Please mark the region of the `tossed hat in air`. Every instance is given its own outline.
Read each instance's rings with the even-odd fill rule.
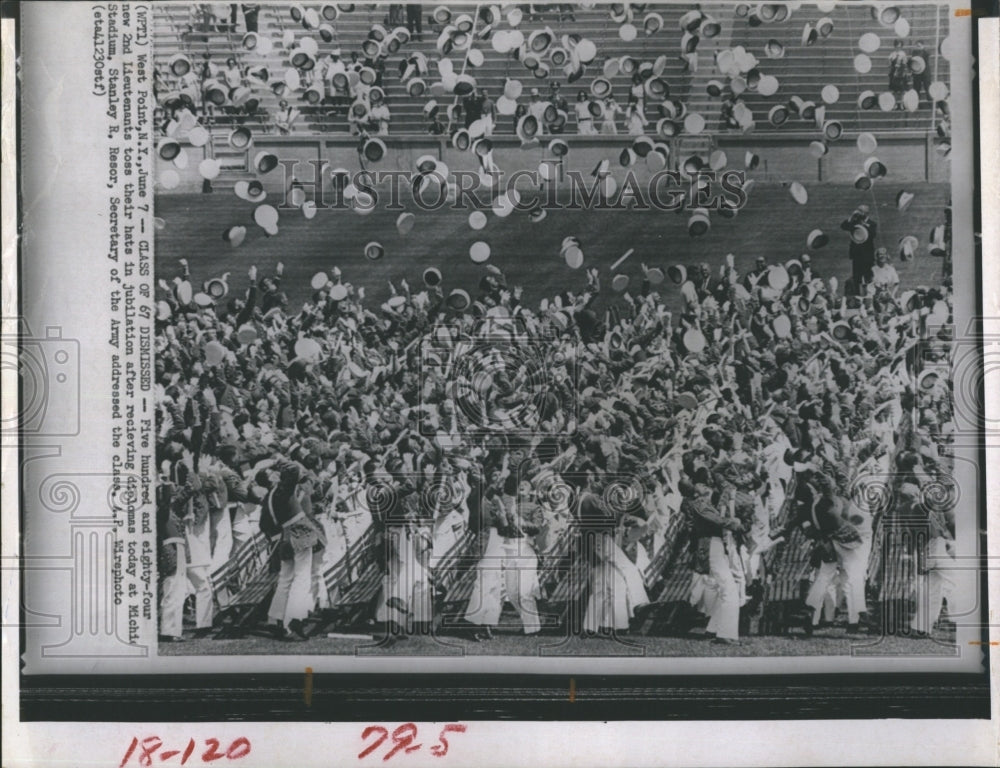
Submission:
[[[906,235],[901,237],[898,243],[898,253],[901,261],[907,262],[913,260],[919,245],[919,239],[912,235]]]
[[[711,226],[708,209],[700,208],[694,211],[688,221],[688,234],[692,237],[696,237],[706,235]]]
[[[768,115],[768,120],[773,126],[778,127],[786,123],[789,117],[789,110],[787,106],[783,104],[777,104],[770,109]]]
[[[824,247],[829,241],[829,237],[820,229],[814,229],[809,234],[807,238],[807,248],[814,250]]]
[[[522,116],[518,122],[516,132],[518,137],[524,145],[534,141],[539,131],[539,124],[537,118],[533,115],[529,113]]]
[[[259,151],[254,159],[254,168],[258,174],[265,174],[275,169],[279,163],[277,156],[271,152],[263,151]]]
[[[190,71],[192,67],[190,59],[185,55],[181,53],[176,53],[168,60],[168,67],[171,73],[176,77],[181,77],[185,75]]]
[[[365,158],[372,162],[377,162],[383,159],[386,153],[387,149],[385,142],[381,139],[376,137],[371,137],[364,142],[362,151]]]
[[[245,240],[247,233],[246,227],[241,225],[236,225],[228,228],[223,232],[222,239],[230,244],[234,248],[238,247]]]
[[[256,180],[249,181],[243,180],[239,180],[234,185],[234,193],[240,198],[255,203],[262,202],[266,197],[266,193],[260,181]]]
[[[873,90],[865,90],[860,93],[857,101],[859,108],[867,110],[875,108],[878,104],[878,97]]]
[[[820,159],[829,153],[829,146],[825,141],[817,140],[812,140],[809,145],[810,153],[815,158]]]
[[[663,17],[658,13],[654,12],[647,13],[647,14],[643,20],[643,29],[646,35],[652,35],[661,30],[664,25]]]
[[[843,125],[838,121],[834,120],[830,120],[825,122],[822,129],[825,139],[829,141],[835,141],[843,135]]]
[[[859,151],[865,154],[871,154],[877,149],[878,145],[876,137],[871,132],[863,132],[858,135],[856,142]]]
[[[864,166],[865,171],[872,179],[884,177],[887,173],[887,167],[876,157],[870,157],[866,159]]]

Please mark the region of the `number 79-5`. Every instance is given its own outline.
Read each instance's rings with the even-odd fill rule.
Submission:
[[[418,750],[424,745],[416,743],[417,733],[417,727],[414,723],[410,722],[401,725],[392,731],[391,735],[386,727],[378,725],[371,725],[365,728],[361,735],[362,740],[367,741],[374,736],[374,741],[358,754],[358,759],[363,759],[374,752],[391,737],[393,747],[382,757],[383,761],[387,761],[399,752],[410,753]],[[466,731],[465,724],[449,723],[444,725],[438,736],[438,742],[430,747],[431,754],[437,757],[442,757],[447,754],[449,746],[446,736],[449,733],[462,733]]]

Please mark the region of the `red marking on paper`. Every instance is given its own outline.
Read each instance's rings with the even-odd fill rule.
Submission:
[[[182,753],[181,749],[171,749],[159,751],[163,744],[162,739],[155,735],[141,739],[133,737],[118,767],[123,768],[129,765],[136,765],[147,768],[153,765],[154,755],[159,764],[172,762],[176,756],[181,755],[178,765],[185,765],[194,753],[197,745],[195,739],[190,738]],[[199,755],[201,764],[207,764],[222,760],[230,761],[237,760],[249,754],[251,750],[250,741],[245,737],[239,737],[230,743],[225,750],[221,749],[222,745],[219,739],[209,737],[202,742],[205,748]]]
[[[415,752],[422,748],[423,744],[416,741],[418,734],[418,728],[414,723],[410,722],[399,725],[391,733],[387,727],[380,725],[369,725],[360,733],[363,743],[372,740],[358,755],[358,760],[363,759],[374,753],[390,738],[393,746],[382,756],[382,762],[387,761],[399,754],[407,754]],[[458,723],[449,723],[444,725],[438,736],[438,741],[430,747],[431,754],[437,757],[443,757],[448,753],[449,745],[447,734],[452,733],[466,733],[467,725]]]

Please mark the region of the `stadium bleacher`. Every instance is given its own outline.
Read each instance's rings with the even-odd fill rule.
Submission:
[[[497,98],[507,77],[521,79],[526,88],[558,80],[571,105],[579,88],[588,89],[594,77],[602,75],[605,60],[628,55],[640,61],[652,61],[663,54],[667,58],[663,76],[670,88],[670,97],[685,101],[689,111],[704,114],[709,132],[717,129],[721,98],[708,95],[706,84],[719,76],[713,62],[715,51],[740,44],[760,60],[759,71],[777,78],[781,87],[769,98],[747,91],[742,98],[754,112],[757,132],[795,129],[796,120],[777,130],[767,122],[767,109],[796,95],[821,105],[820,92],[829,83],[840,89],[839,101],[827,105],[827,119],[849,121],[853,128],[878,132],[931,130],[934,118],[926,100],[917,112],[857,109],[857,97],[863,90],[886,91],[887,55],[898,32],[885,27],[869,73],[859,75],[853,65],[861,33],[871,21],[871,5],[839,6],[825,14],[815,6],[804,5],[782,22],[753,25],[731,5],[704,6],[720,22],[721,34],[699,42],[697,71],[688,73],[680,54],[680,18],[686,6],[645,4],[634,20],[640,28],[637,38],[626,43],[611,16],[610,7],[574,7],[574,21],[559,22],[557,13],[544,11],[541,21],[524,17],[518,28],[526,34],[549,25],[558,37],[570,33],[594,41],[599,55],[576,82],[570,84],[560,68],[553,66],[547,78],[536,78],[515,56],[496,53],[487,40],[477,40],[474,46],[485,54],[483,65],[474,71],[478,86]],[[265,65],[272,77],[289,67],[287,38],[315,37],[320,55],[339,47],[346,61],[351,51],[358,51],[374,25],[387,23],[387,6],[360,6],[331,22],[335,37],[328,44],[293,18],[288,6],[263,6],[259,19],[259,33],[274,40],[273,50],[264,56],[244,50],[242,21],[235,30],[220,31],[201,25],[188,5],[165,4],[156,6],[156,63],[165,82],[170,83],[167,63],[174,54],[183,53],[196,63],[208,52],[218,65],[233,55],[242,66]],[[403,55],[419,50],[432,62],[429,81],[438,75],[434,63],[440,56],[434,44],[442,25],[434,24],[425,5],[423,41],[412,40],[388,60],[383,85],[392,115],[390,133],[398,135],[426,135],[428,124],[422,110],[429,96],[410,98],[395,69]],[[937,49],[947,30],[946,9],[932,4],[900,7],[908,28],[906,47],[923,40],[929,53],[931,80],[947,80],[947,63]],[[328,115],[328,106],[295,103],[304,116],[294,131],[304,134],[327,133],[349,135],[344,114]],[[257,87],[263,113],[245,120],[251,130],[268,131],[268,117],[277,107],[279,97],[262,85]],[[815,23],[825,16],[833,22],[832,32],[808,46],[801,43],[803,24]],[[641,20],[652,11],[664,17],[664,27],[650,36],[641,31]],[[611,78],[617,100],[623,105],[627,99],[629,77],[619,73]],[[767,58],[764,48],[771,39],[784,46],[784,58]],[[658,106],[647,99],[646,110],[651,132],[659,115]],[[497,134],[514,133],[512,117],[498,120]],[[449,55],[458,70],[463,64],[458,51]],[[214,122],[224,125],[233,118],[218,113]],[[566,133],[576,132],[572,116]],[[503,21],[496,29],[511,28]],[[472,10],[456,6],[456,12]]]

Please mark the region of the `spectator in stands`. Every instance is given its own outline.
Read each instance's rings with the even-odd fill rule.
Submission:
[[[375,73],[375,78],[372,85],[380,88],[384,88],[384,75],[386,63],[385,57],[378,56],[373,59],[365,57],[364,66],[370,67]]]
[[[549,105],[548,101],[542,99],[538,88],[533,87],[530,92],[530,101],[528,107],[528,113],[535,117],[538,122],[538,131],[539,135],[547,133],[547,124],[545,120],[545,113]]]
[[[422,3],[406,3],[406,26],[413,39],[418,42],[423,40],[422,33]]]
[[[474,122],[482,117],[482,110],[484,99],[482,92],[475,88],[470,94],[462,99],[462,103],[464,114],[464,124],[467,129]]]
[[[645,104],[645,91],[643,75],[638,70],[633,74],[630,89],[629,103],[635,103],[644,120]]]
[[[560,84],[552,80],[550,87],[549,101],[557,110],[568,113],[569,109],[567,101],[560,91]],[[555,125],[550,127],[551,134],[562,134],[564,131],[564,125]]]
[[[388,9],[388,14],[386,20],[387,25],[391,29],[405,25],[406,19],[406,15],[404,9],[404,4],[400,3],[390,3]]]
[[[339,90],[335,83],[335,78],[340,79],[337,75],[346,77],[347,69],[341,58],[341,48],[334,48],[329,51],[319,64],[325,86],[325,99],[335,113],[347,110],[350,98],[347,93]]]
[[[877,249],[875,256],[875,265],[872,270],[872,287],[876,293],[883,290],[888,292],[894,294],[899,285],[900,279],[898,274],[894,267],[889,261],[889,254],[887,248],[881,247]]]
[[[482,118],[484,122],[484,136],[488,137],[492,137],[494,132],[495,127],[496,111],[495,104],[489,96],[487,91],[483,88],[482,93],[482,103],[481,108],[482,114]]]
[[[242,9],[244,17],[245,29],[246,33],[254,32],[258,32],[258,17],[261,6],[259,3],[242,3]]]
[[[577,122],[577,133],[580,135],[595,135],[596,131],[594,127],[594,119],[590,109],[590,101],[587,92],[581,88],[577,94],[577,99],[574,106]]]
[[[446,112],[437,109],[431,116],[427,131],[431,135],[440,136],[449,135],[449,129]]]
[[[221,73],[225,84],[229,89],[229,97],[232,98],[235,89],[246,83],[245,78],[243,73],[234,57],[228,57],[225,70]]]
[[[285,135],[289,135],[300,115],[298,110],[290,106],[287,100],[281,99],[274,117],[274,124],[280,134]]]
[[[637,101],[634,96],[630,95],[628,103],[625,110],[626,122],[629,135],[634,136],[641,136],[645,134],[648,122],[645,117],[641,102]]]
[[[558,13],[558,21],[561,23],[567,21],[572,22],[576,21],[573,4],[569,3],[560,3],[556,5]]]
[[[908,56],[904,48],[902,39],[894,39],[893,49],[888,58],[889,68],[888,88],[896,97],[898,101],[902,94],[910,88],[910,73],[908,65]],[[901,105],[897,103],[897,108],[902,109]]]
[[[214,32],[216,29],[217,20],[213,10],[213,5],[209,3],[198,3],[191,6],[191,23],[189,27],[189,31],[205,32]]]
[[[525,4],[520,4],[519,6],[531,22],[532,21],[543,21],[543,9],[547,7],[545,5],[537,3],[527,3]]]
[[[516,133],[516,129],[520,118],[527,114],[529,110],[527,105],[518,103],[512,118],[512,133]]]
[[[391,118],[391,114],[383,98],[378,98],[372,105],[369,114],[369,124],[370,132],[379,135],[388,135],[389,129]]]
[[[925,94],[930,101],[929,87],[931,79],[931,60],[930,55],[923,42],[918,40],[915,44],[910,54],[910,61],[913,63],[911,67],[912,73],[912,86],[922,98]],[[921,63],[915,63],[918,59]]]
[[[624,111],[611,93],[605,99],[603,103],[603,118],[600,133],[603,135],[618,135],[617,120],[617,116],[624,113]]]

